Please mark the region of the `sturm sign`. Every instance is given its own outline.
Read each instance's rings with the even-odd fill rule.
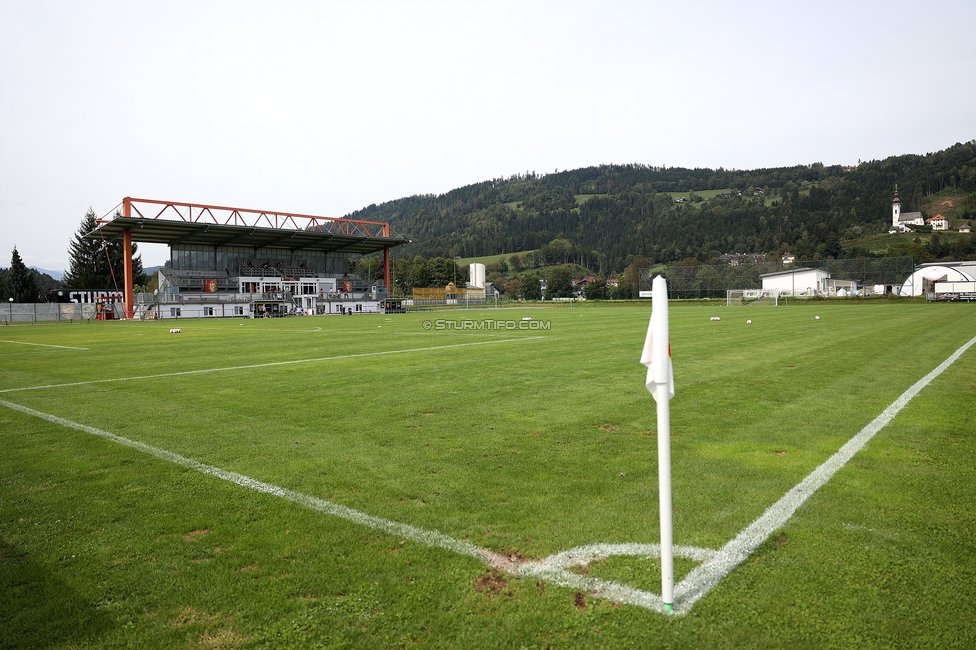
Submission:
[[[57,291],[52,291],[49,295],[49,302],[68,303],[79,303],[83,304],[113,302],[124,302],[124,294],[120,291],[66,290],[61,290]]]

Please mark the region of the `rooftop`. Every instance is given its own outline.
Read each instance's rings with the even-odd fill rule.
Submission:
[[[129,229],[133,241],[168,245],[187,244],[213,246],[244,246],[256,249],[264,248],[369,254],[390,247],[406,244],[411,240],[396,235],[387,223],[228,207],[128,198],[133,216],[116,216],[100,219],[97,228],[88,237],[122,238],[124,229]]]

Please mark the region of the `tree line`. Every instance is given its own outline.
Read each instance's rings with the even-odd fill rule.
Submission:
[[[976,140],[924,155],[905,155],[861,163],[852,168],[815,164],[750,170],[662,167],[642,165],[603,165],[542,175],[530,172],[469,185],[440,195],[419,195],[368,206],[347,217],[389,222],[398,233],[415,241],[394,251],[394,277],[401,291],[416,286],[443,286],[462,277],[453,259],[531,250],[508,263],[520,282],[533,285],[531,270],[565,264],[608,279],[622,277],[638,258],[653,264],[707,264],[723,253],[778,253],[789,251],[802,260],[868,256],[872,253],[849,244],[858,238],[888,231],[893,191],[897,184],[904,211],[921,211],[926,198],[949,187],[961,195],[959,218],[976,220]],[[122,242],[84,237],[96,228],[96,215],[89,209],[69,246],[70,265],[60,286],[111,291],[123,283]],[[973,237],[946,238],[933,232],[926,239],[891,246],[888,255],[913,255],[920,261],[968,257],[974,254]],[[376,257],[353,261],[350,269],[372,280],[383,276]],[[133,269],[137,286],[147,283],[137,246],[133,244]],[[8,298],[13,261],[10,270],[0,270],[0,288]],[[36,276],[38,301],[53,282]],[[723,190],[707,200],[694,192]],[[689,201],[675,202],[677,194],[691,193]]]
[[[4,302],[10,301],[19,303],[38,302],[41,294],[41,287],[43,280],[37,271],[26,267],[16,247],[12,251],[10,267],[5,269],[0,268],[0,299]]]
[[[415,241],[399,250],[396,255],[435,257],[479,257],[515,251],[536,250],[558,238],[572,241],[584,266],[602,273],[621,272],[637,254],[655,263],[672,263],[684,260],[706,261],[724,253],[769,253],[789,251],[801,258],[819,259],[844,255],[844,243],[870,234],[886,232],[890,222],[892,195],[898,185],[904,210],[922,211],[925,197],[950,187],[965,195],[962,218],[976,219],[976,140],[935,153],[891,157],[884,160],[864,162],[852,168],[815,164],[778,168],[747,170],[665,168],[640,165],[605,165],[538,176],[533,173],[477,183],[439,195],[419,195],[370,206],[347,216],[389,222],[399,234]],[[675,203],[675,193],[727,190],[712,198]]]
[[[109,241],[85,236],[93,232],[97,225],[97,218],[93,210],[89,209],[83,218],[79,227],[69,245],[69,268],[60,281],[25,266],[17,249],[13,249],[10,267],[6,269],[0,268],[0,295],[3,301],[26,302],[57,301],[57,293],[60,288],[106,291],[119,290],[124,284],[124,247],[121,241]],[[144,272],[137,244],[132,242],[132,264],[134,285],[145,285],[148,278]]]

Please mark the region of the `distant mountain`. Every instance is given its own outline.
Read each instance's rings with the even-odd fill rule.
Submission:
[[[163,265],[159,265],[157,266],[143,267],[143,272],[148,276],[146,277],[151,277],[155,272],[163,267]]]
[[[39,273],[46,274],[55,280],[60,282],[63,277],[63,271],[59,271],[49,270],[41,268],[34,266],[29,267],[35,270]]]
[[[845,255],[861,256],[854,243],[867,235],[888,233],[894,190],[898,187],[903,211],[920,211],[928,218],[936,194],[948,193],[959,198],[949,216],[953,226],[976,217],[976,139],[935,153],[897,156],[848,166],[815,164],[748,170],[666,168],[636,164],[599,166],[540,175],[533,173],[485,181],[437,195],[417,195],[367,207],[346,216],[352,218],[389,222],[397,233],[415,242],[395,249],[395,257],[478,257],[536,249],[564,237],[582,250],[575,260],[588,268],[619,272],[637,255],[644,256],[649,263],[716,260],[722,253],[774,253],[788,250],[801,259],[823,259]]]

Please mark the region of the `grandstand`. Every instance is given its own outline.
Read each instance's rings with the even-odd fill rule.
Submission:
[[[87,237],[123,241],[125,252],[124,317],[155,318],[241,316],[279,316],[297,313],[320,314],[348,314],[384,311],[391,284],[390,249],[410,241],[395,235],[388,223],[125,197],[120,214],[98,220],[98,227]],[[159,289],[152,294],[133,294],[131,242],[162,243],[169,245],[170,261],[159,272]],[[367,254],[383,251],[384,278],[372,281],[349,274],[348,254]]]

